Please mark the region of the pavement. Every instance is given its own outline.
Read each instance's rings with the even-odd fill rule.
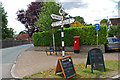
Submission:
[[[58,52],[58,55],[53,54],[48,56],[47,56],[45,52],[39,51],[34,51],[33,48],[31,48],[21,54],[18,58],[14,67],[14,69],[12,73],[13,75],[14,73],[14,77],[17,78],[23,78],[24,76],[31,75],[38,72],[50,69],[50,68],[54,68],[56,67],[58,58],[62,57],[60,52],[59,54]],[[87,53],[81,52],[79,54],[75,54],[72,52],[65,52],[65,56],[72,56],[73,62],[75,64],[79,64],[83,62],[84,63],[86,63],[87,55]],[[104,56],[104,60],[118,60],[118,54],[111,54],[110,53],[102,55]]]

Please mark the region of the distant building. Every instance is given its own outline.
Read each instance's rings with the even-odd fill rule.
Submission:
[[[118,16],[120,19],[120,0],[118,3]]]
[[[16,40],[32,40],[29,36],[29,34],[27,33],[24,34],[22,33],[16,37]]]
[[[120,18],[111,18],[109,19],[111,24],[111,25],[115,26],[116,25],[119,23],[120,23]]]

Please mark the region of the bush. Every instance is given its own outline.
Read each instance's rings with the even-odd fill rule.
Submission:
[[[8,38],[8,37],[3,40],[14,40],[12,38]]]
[[[117,35],[120,40],[120,23],[118,23],[117,27],[118,25],[117,30],[118,30],[117,33],[118,31]]]
[[[113,37],[117,35],[117,26],[110,26],[110,28],[108,32],[108,36],[111,37]]]
[[[95,45],[97,44],[96,41],[97,43],[96,39],[97,39],[96,35],[96,31],[95,26],[87,26],[83,27],[78,27],[64,28],[64,36],[65,46],[71,46],[75,45],[73,43],[73,37],[76,36],[80,36],[80,44],[87,45]],[[49,46],[47,45],[52,44],[52,33],[51,35],[49,31],[45,31],[47,32],[43,32],[35,33],[33,35],[33,44],[36,46]],[[103,25],[100,25],[100,29],[98,30],[99,38],[99,44],[104,44],[106,42],[107,38],[107,26]],[[57,32],[55,32],[55,43],[60,46],[61,46],[61,29],[57,30]]]
[[[36,31],[33,35],[33,42],[34,46],[47,46],[52,43],[52,34],[49,33],[51,32],[45,31],[47,32],[43,31],[45,32],[40,32],[36,33]]]
[[[110,26],[110,28],[108,34],[109,37],[112,37],[117,36],[120,40],[120,23],[119,23],[115,26]]]

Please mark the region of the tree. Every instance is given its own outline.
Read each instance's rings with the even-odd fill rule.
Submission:
[[[42,29],[44,31],[50,31],[52,33],[53,37],[53,44],[55,50],[55,44],[54,37],[54,33],[58,27],[53,28],[52,25],[51,27],[52,22],[56,22],[58,20],[52,19],[50,15],[53,14],[59,15],[60,4],[55,2],[44,2],[43,6],[44,5],[42,8],[40,13],[39,14],[39,18],[36,23],[36,26],[40,27],[40,29]]]
[[[117,35],[120,40],[120,23],[118,23],[117,26]]]
[[[79,22],[84,24],[85,23],[84,18],[79,16],[74,16],[76,17],[72,17],[77,21],[79,21]]]
[[[7,28],[7,24],[8,22],[6,14],[7,16],[7,12],[5,12],[4,7],[1,6],[0,8],[0,12],[2,19],[1,18],[0,22],[2,22],[2,39],[5,40],[3,39],[13,38],[13,35],[14,33],[12,28]]]
[[[108,36],[110,37],[117,36],[119,39],[120,37],[120,23],[118,23],[117,26],[110,26],[110,28],[108,32]]]
[[[17,20],[21,22],[21,23],[25,25],[25,26],[28,30],[27,33],[28,31],[30,38],[34,32],[39,32],[40,31],[39,27],[36,26],[35,23],[39,17],[38,16],[40,11],[41,13],[41,9],[43,6],[43,2],[30,2],[32,3],[28,5],[28,9],[26,10],[22,10],[24,9],[17,11]]]
[[[60,7],[59,4],[58,4],[55,2],[44,2],[44,6],[42,7],[42,11],[40,12],[38,16],[39,16],[39,18],[37,22],[36,21],[36,26],[40,27],[43,31],[46,30],[46,31],[49,30],[53,29],[51,25],[53,21],[54,22],[58,21],[59,20],[52,19],[50,15],[53,14],[59,15],[59,11]]]
[[[92,24],[93,23],[87,24],[89,23],[85,23],[85,26],[91,26]]]
[[[22,34],[26,34],[28,32],[25,30],[22,31],[20,31],[19,34],[19,36],[22,32]]]
[[[71,23],[71,27],[83,27],[84,25],[84,24],[77,21],[75,21],[72,25]]]
[[[100,24],[106,24],[107,25],[108,24],[108,20],[106,19],[102,19],[100,22]]]

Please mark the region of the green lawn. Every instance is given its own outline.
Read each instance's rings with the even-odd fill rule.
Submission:
[[[72,77],[73,78],[104,78],[111,77],[117,74],[118,70],[118,61],[117,60],[114,60],[110,61],[105,61],[106,72],[105,73],[103,68],[100,68],[92,71],[95,73],[91,73],[91,67],[89,64],[86,69],[85,67],[85,63],[82,63],[78,65],[74,65],[75,67],[76,72],[76,76]],[[61,73],[63,72],[57,73],[55,76],[55,68],[51,69],[45,71],[39,72],[29,76],[25,76],[24,78],[64,78],[63,74]]]

